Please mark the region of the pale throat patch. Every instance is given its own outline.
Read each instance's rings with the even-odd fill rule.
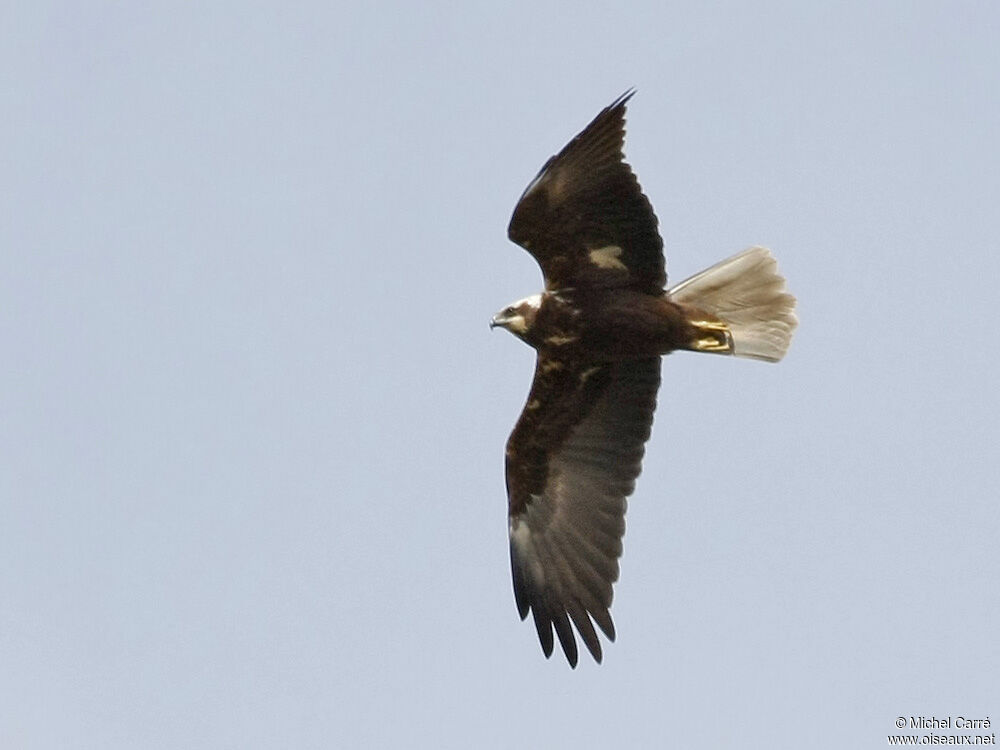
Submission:
[[[527,323],[525,319],[522,315],[517,315],[506,322],[506,327],[512,332],[521,335],[525,334],[527,331]]]
[[[627,266],[619,259],[622,254],[622,248],[616,245],[610,245],[590,250],[588,256],[591,262],[595,265],[601,268],[627,271]]]

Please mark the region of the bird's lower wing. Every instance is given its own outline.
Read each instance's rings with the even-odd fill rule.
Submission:
[[[571,666],[577,663],[577,648],[570,620],[597,662],[603,657],[594,623],[613,641],[615,633],[609,609],[619,569],[626,504],[640,470],[645,442],[649,437],[660,379],[660,357],[603,364],[556,362],[539,357],[535,380],[524,411],[507,445],[507,480],[510,505],[509,532],[515,598],[522,620],[531,610],[544,653],[549,656],[553,649],[553,626]]]

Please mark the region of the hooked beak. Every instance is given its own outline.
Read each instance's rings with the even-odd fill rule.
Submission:
[[[508,307],[494,315],[490,321],[490,329],[498,327],[504,328],[516,336],[522,337],[525,332],[526,328],[524,317],[514,307]]]
[[[499,312],[492,317],[489,324],[491,330],[497,327],[507,328],[512,319],[512,314],[507,310]]]

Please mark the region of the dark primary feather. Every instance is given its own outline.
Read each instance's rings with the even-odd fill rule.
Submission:
[[[655,215],[629,166],[623,161],[624,119],[626,104],[633,93],[628,92],[606,108],[557,155],[551,158],[524,192],[515,208],[508,230],[510,239],[528,250],[541,266],[548,289],[583,286],[628,287],[653,294],[660,294],[666,283],[663,253]],[[620,260],[626,269],[601,267],[588,258],[589,251],[609,246],[621,248]]]
[[[652,423],[660,377],[660,357],[600,364],[554,360],[539,354],[535,378],[525,409],[507,445],[507,479],[510,519],[511,557],[515,597],[522,620],[531,610],[545,656],[550,656],[554,646],[553,628],[571,665],[577,665],[577,648],[571,622],[598,663],[603,655],[593,622],[613,641],[615,633],[609,610],[612,600],[612,585],[618,577],[627,496],[632,493]]]

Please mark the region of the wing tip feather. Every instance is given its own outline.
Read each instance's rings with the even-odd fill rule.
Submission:
[[[630,86],[620,95],[612,103],[607,109],[612,110],[619,108],[624,109],[626,105],[635,94],[637,90],[634,86]]]

